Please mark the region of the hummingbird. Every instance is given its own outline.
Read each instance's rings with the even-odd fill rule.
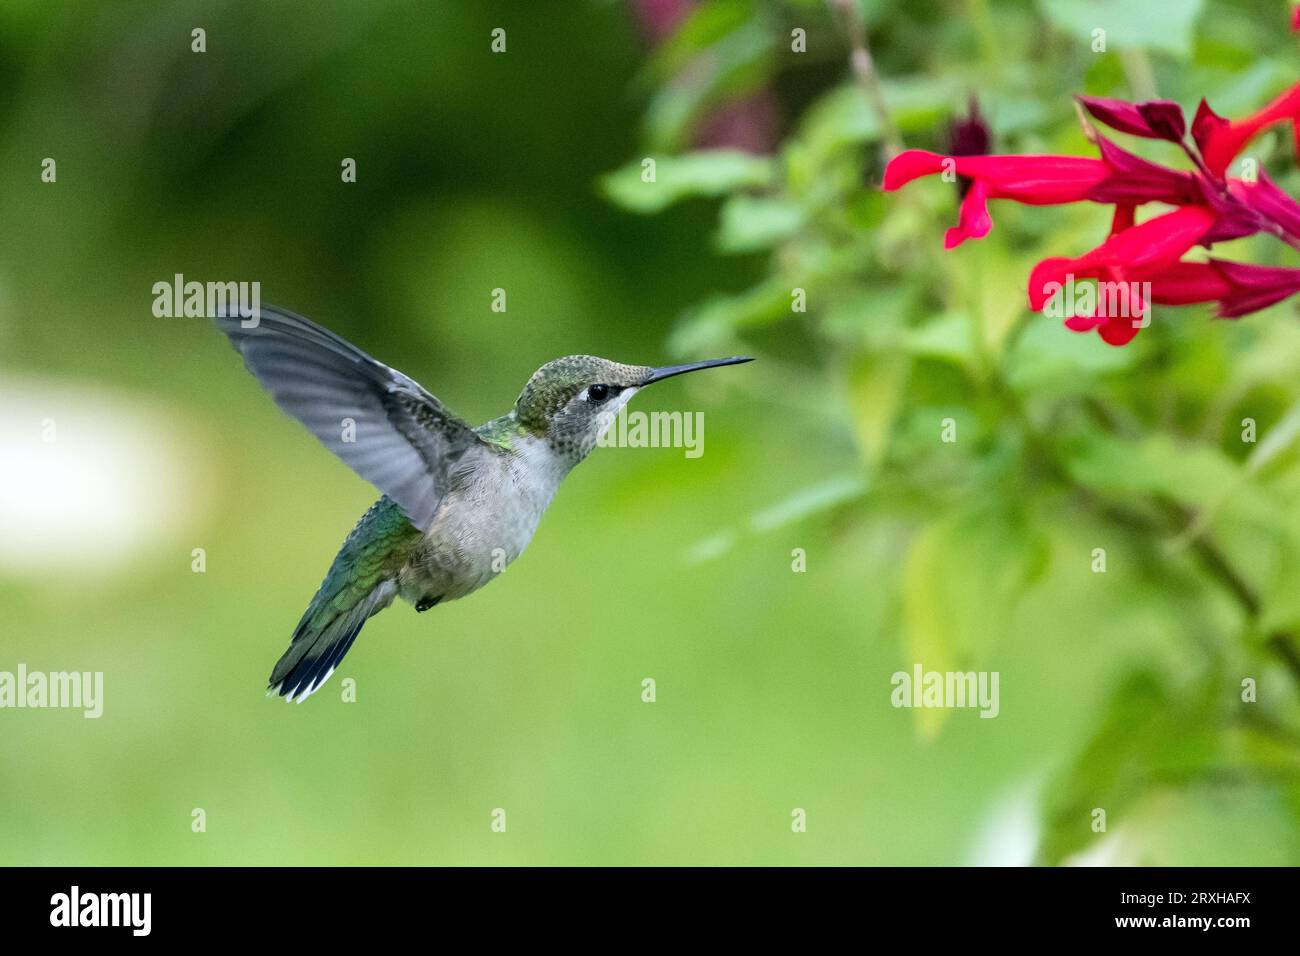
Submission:
[[[294,630],[289,646],[271,671],[268,692],[301,703],[329,680],[366,621],[400,597],[421,612],[482,588],[523,552],[564,477],[591,452],[623,406],[643,387],[688,372],[751,361],[741,356],[660,367],[628,365],[589,355],[572,355],[546,362],[531,376],[508,413],[472,428],[418,383],[305,317],[265,304],[254,322],[235,314],[217,316],[216,322],[276,404],[312,432],[328,449],[382,494],[351,530]]]

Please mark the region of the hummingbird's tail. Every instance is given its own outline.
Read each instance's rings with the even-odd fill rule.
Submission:
[[[396,573],[404,559],[404,548],[421,536],[392,501],[385,496],[368,511],[347,538],[320,587],[298,623],[289,646],[272,671],[269,680],[270,690],[290,701],[302,702],[326,682],[352,645],[367,618],[390,605],[398,591]]]
[[[289,647],[274,667],[269,680],[270,690],[288,700],[300,703],[317,690],[327,681],[350,648],[367,619],[390,604],[397,592],[397,583],[391,579],[382,581],[353,607],[343,611],[337,610],[330,601],[313,601],[298,624]]]

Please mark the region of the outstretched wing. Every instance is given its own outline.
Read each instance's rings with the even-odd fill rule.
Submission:
[[[216,322],[281,409],[301,422],[348,466],[398,504],[415,527],[426,531],[445,493],[448,464],[482,441],[473,430],[414,380],[376,360],[333,333],[303,317],[272,306],[262,306],[256,327],[245,328],[239,315],[219,316]]]

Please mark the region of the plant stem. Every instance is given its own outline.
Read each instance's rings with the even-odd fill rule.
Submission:
[[[889,112],[870,51],[866,27],[855,0],[827,0],[829,7],[840,14],[849,40],[851,52],[850,62],[853,73],[864,89],[870,106],[881,128],[883,141],[887,152],[890,157],[902,151],[903,146],[900,133]]]
[[[1220,581],[1232,593],[1247,615],[1252,627],[1256,627],[1262,612],[1262,602],[1252,586],[1244,580],[1214,543],[1203,534],[1194,539],[1193,549],[1201,560],[1202,566]],[[1265,637],[1264,645],[1277,656],[1288,669],[1296,681],[1300,683],[1300,650],[1297,646],[1295,636],[1285,630],[1274,630]]]
[[[1120,60],[1129,86],[1136,100],[1153,100],[1158,96],[1153,70],[1145,49],[1141,47],[1133,47],[1120,50]]]

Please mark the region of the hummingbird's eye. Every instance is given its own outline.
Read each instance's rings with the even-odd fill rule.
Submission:
[[[587,398],[589,403],[594,404],[599,404],[605,401],[609,397],[610,391],[610,387],[604,384],[592,384],[587,390]]]

